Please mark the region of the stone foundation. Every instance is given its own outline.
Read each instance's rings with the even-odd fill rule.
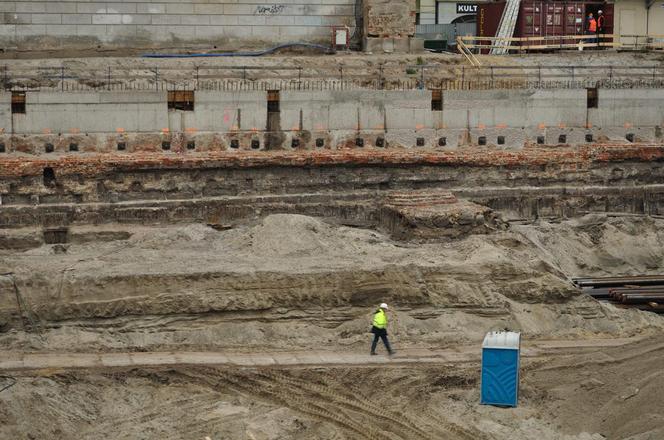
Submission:
[[[415,0],[364,0],[364,34],[363,49],[368,52],[379,53],[385,52],[408,53],[423,52],[423,41],[414,38],[415,32],[416,4]]]

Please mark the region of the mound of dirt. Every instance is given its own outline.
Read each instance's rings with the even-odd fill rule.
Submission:
[[[274,215],[236,229],[220,231],[198,224],[160,228],[135,228],[127,240],[70,243],[65,253],[55,253],[51,245],[24,252],[6,250],[3,255],[4,272],[13,272],[23,308],[18,308],[15,295],[0,297],[0,322],[6,333],[0,335],[0,346],[14,349],[67,350],[202,348],[209,349],[271,346],[286,349],[328,345],[350,350],[364,345],[370,313],[377,304],[386,300],[393,306],[391,332],[396,343],[406,346],[437,347],[480,340],[487,330],[516,329],[531,338],[573,338],[591,336],[629,336],[661,330],[664,324],[660,317],[639,311],[618,309],[578,294],[566,276],[649,272],[661,256],[660,241],[661,219],[605,219],[592,217],[555,224],[543,223],[452,241],[417,243],[398,242],[376,231],[334,225],[315,218],[297,215]],[[24,325],[33,321],[42,328],[42,335],[23,331]],[[10,277],[0,278],[2,290],[13,291]]]
[[[540,223],[534,226],[515,226],[514,229],[532,242],[539,251],[539,255],[569,277],[587,276],[632,275],[661,273],[664,263],[664,232],[662,220],[646,217],[608,217],[604,215],[589,215],[584,217],[557,224]]]
[[[660,439],[662,432],[661,336],[664,318],[647,312],[619,309],[578,294],[567,277],[585,275],[662,273],[662,219],[592,216],[563,222],[513,226],[510,230],[446,241],[398,242],[379,232],[333,225],[316,218],[277,214],[231,230],[220,231],[201,225],[132,228],[130,233],[85,231],[87,237],[112,235],[115,240],[78,241],[60,247],[43,246],[25,251],[7,249],[0,251],[1,272],[13,275],[0,277],[0,311],[0,346],[3,350],[40,351],[228,350],[257,352],[323,349],[333,353],[367,351],[369,321],[375,305],[386,300],[391,306],[389,333],[397,351],[477,345],[488,330],[520,330],[526,340],[604,338],[658,335],[629,347],[575,347],[523,357],[519,408],[503,409],[478,405],[478,366],[474,363],[347,368],[208,368],[185,366],[69,371],[39,370],[0,379],[0,389],[15,379],[16,383],[0,393],[0,438],[135,438],[138,431],[145,438],[357,439],[368,438],[478,440],[549,440]]]

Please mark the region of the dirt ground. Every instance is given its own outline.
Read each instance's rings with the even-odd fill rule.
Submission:
[[[664,416],[662,412],[664,380],[660,367],[664,359],[664,347],[659,338],[651,338],[638,343],[599,351],[565,352],[556,356],[525,359],[522,364],[519,408],[510,409],[479,405],[478,365],[474,363],[433,366],[332,368],[328,367],[279,369],[187,367],[44,371],[16,376],[17,384],[0,394],[0,434],[3,438],[160,439],[436,439],[592,440],[608,439],[655,440],[664,436]]]
[[[239,80],[258,81],[262,80],[347,81],[368,85],[382,79],[385,85],[400,88],[405,82],[451,80],[519,79],[520,74],[532,81],[539,79],[554,81],[567,81],[610,77],[605,66],[614,66],[610,76],[614,79],[653,79],[652,66],[660,66],[654,73],[661,75],[664,56],[654,53],[628,53],[587,51],[581,52],[500,56],[481,55],[482,70],[474,68],[458,53],[425,53],[416,55],[351,53],[331,55],[288,53],[262,57],[178,58],[145,58],[138,56],[71,58],[40,57],[15,60],[0,61],[0,67],[6,63],[8,83],[15,87],[40,87],[69,90],[93,89],[104,90],[109,86],[114,90],[137,89],[153,89],[158,84],[163,87],[199,88],[209,86],[213,88],[218,80]],[[543,66],[544,70],[499,70],[501,66],[516,67]],[[644,67],[644,70],[628,71],[620,67]],[[563,66],[568,68],[547,70],[547,66]],[[569,66],[583,66],[584,69],[569,70]],[[64,75],[65,85],[60,81]]]
[[[183,365],[94,369],[59,369],[8,372],[0,380],[0,389],[16,380],[16,384],[0,392],[0,438],[235,439],[453,439],[652,440],[664,438],[663,316],[619,308],[582,296],[572,288],[568,278],[584,275],[660,274],[664,257],[664,220],[647,217],[594,215],[552,223],[513,224],[509,230],[455,240],[396,241],[380,231],[341,226],[327,220],[295,215],[275,215],[220,231],[200,224],[163,227],[73,227],[69,245],[27,245],[22,249],[0,249],[0,273],[13,273],[19,296],[12,295],[11,277],[0,277],[0,348],[14,352],[83,352],[197,350],[250,352],[325,350],[330,353],[367,353],[369,316],[376,304],[386,300],[392,307],[390,335],[398,351],[479,345],[486,331],[504,329],[521,331],[525,341],[561,339],[569,346],[522,360],[520,406],[512,410],[479,405],[479,362],[471,361],[415,365],[278,367],[208,367]],[[573,342],[627,337],[637,338],[622,347],[575,347]],[[17,297],[24,310],[17,315]],[[29,236],[34,230],[12,232]]]

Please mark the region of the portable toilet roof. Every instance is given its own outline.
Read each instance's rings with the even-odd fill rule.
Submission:
[[[488,332],[485,337],[481,348],[496,349],[520,349],[520,332]]]

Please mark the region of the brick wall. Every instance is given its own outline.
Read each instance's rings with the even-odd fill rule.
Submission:
[[[85,0],[57,1],[21,1],[0,1],[0,45],[6,49],[75,49],[127,47],[131,48],[194,45],[215,46],[219,48],[262,47],[281,42],[299,41],[314,42],[330,42],[330,25],[344,25],[354,26],[355,0],[283,0],[279,2],[242,0],[118,0],[114,3]]]

